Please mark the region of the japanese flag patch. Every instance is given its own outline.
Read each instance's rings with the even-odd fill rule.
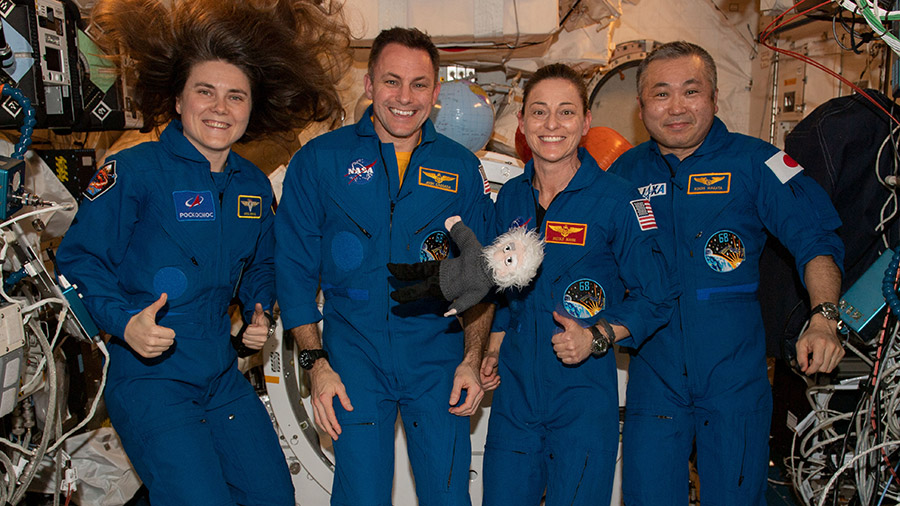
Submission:
[[[657,226],[652,208],[649,200],[646,199],[632,200],[630,203],[633,208],[641,230],[645,231],[657,229]]]
[[[779,151],[764,163],[767,165],[783,184],[787,182],[792,178],[803,170],[802,166],[787,154],[783,151]]]
[[[92,201],[109,190],[115,185],[117,177],[115,159],[103,165],[93,176],[83,194],[88,200]]]

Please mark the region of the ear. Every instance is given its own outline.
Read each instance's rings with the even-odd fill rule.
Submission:
[[[523,135],[525,131],[524,126],[523,111],[524,110],[520,109],[517,114],[518,126],[519,130],[523,132]]]
[[[369,100],[373,100],[373,82],[370,74],[366,73],[364,76],[364,87],[365,95]]]
[[[714,106],[714,114],[718,112],[718,105],[717,101],[718,97],[718,87],[714,92],[713,98]]]
[[[587,134],[591,127],[592,123],[592,114],[590,110],[588,110],[585,115],[584,126],[582,132],[582,136],[583,138]]]
[[[177,114],[180,115],[182,114],[181,103],[181,94],[177,94],[175,98],[175,109]]]
[[[441,87],[441,85],[440,81],[436,81],[434,89],[432,99],[432,106],[436,105],[439,95]]]
[[[640,95],[639,94],[636,98],[637,101],[639,106],[638,113],[639,119],[643,121],[642,113],[643,109],[643,102]]]

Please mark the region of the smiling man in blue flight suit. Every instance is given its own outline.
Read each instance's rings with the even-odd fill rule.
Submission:
[[[844,354],[836,333],[843,247],[834,231],[841,223],[823,190],[791,158],[767,142],[730,132],[715,115],[717,96],[715,63],[706,51],[692,43],[676,42],[657,47],[642,63],[638,72],[639,113],[652,139],[623,154],[609,170],[635,182],[653,205],[665,254],[676,268],[682,293],[673,322],[644,344],[630,362],[624,442],[623,494],[627,505],[688,504],[688,460],[695,439],[703,505],[764,505],[772,400],[766,370],[764,333],[757,296],[759,255],[770,231],[792,252],[806,285],[813,309],[808,328],[796,342],[799,367],[807,374],[832,371]]]
[[[301,363],[310,373],[315,422],[335,440],[335,475],[331,504],[346,506],[386,506],[391,504],[395,420],[400,409],[420,505],[469,505],[470,419],[484,394],[477,371],[494,308],[482,303],[463,313],[465,337],[456,318],[443,318],[447,303],[420,301],[399,307],[390,298],[388,263],[409,263],[447,258],[452,248],[443,224],[448,216],[459,215],[485,244],[488,221],[493,217],[488,187],[480,172],[478,159],[462,146],[437,133],[428,117],[439,93],[437,50],[426,35],[417,30],[396,28],[382,32],[373,43],[365,83],[366,95],[374,101],[359,122],[314,139],[296,154],[289,165],[276,220],[276,262],[278,298],[284,322],[299,345]],[[322,317],[314,299],[320,285],[325,298],[323,336],[319,335],[316,324]]]

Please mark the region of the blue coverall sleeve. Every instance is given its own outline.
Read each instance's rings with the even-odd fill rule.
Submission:
[[[254,255],[244,269],[238,295],[243,307],[243,314],[245,321],[250,322],[257,302],[262,304],[264,310],[271,312],[275,296],[275,278],[274,255],[275,240],[274,231],[274,216],[270,205],[263,212],[260,234],[255,248]]]
[[[822,255],[830,255],[843,273],[844,246],[835,231],[841,225],[841,221],[826,192],[812,179],[800,172],[785,182],[781,181],[774,171],[765,161],[770,158],[762,155],[760,163],[754,164],[760,172],[757,179],[759,183],[756,204],[760,218],[767,229],[787,247],[794,257],[798,271],[802,274],[806,265],[812,258]]]
[[[613,305],[600,314],[610,322],[621,325],[629,329],[631,336],[618,342],[621,346],[636,347],[670,320],[677,295],[676,289],[661,250],[656,239],[657,230],[642,230],[631,205],[627,202],[622,202],[616,209],[615,215],[611,217],[616,223],[615,233],[610,237],[610,246],[617,264],[619,276],[628,291],[624,300],[619,304]]]
[[[321,263],[322,217],[323,207],[316,197],[319,193],[318,168],[314,149],[308,144],[294,155],[287,168],[282,193],[275,219],[275,235],[276,239],[275,254],[276,290],[285,329],[320,321],[322,317],[315,300]]]
[[[141,196],[143,192],[134,172],[128,170],[121,161],[111,158],[107,163],[117,164],[114,182],[92,200],[84,199],[74,220],[57,250],[57,263],[61,272],[69,282],[77,286],[85,304],[100,328],[113,335],[122,337],[135,308],[130,307],[127,297],[119,285],[117,272],[142,211]]]

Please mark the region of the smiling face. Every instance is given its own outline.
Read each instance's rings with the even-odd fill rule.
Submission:
[[[532,151],[536,166],[547,164],[571,164],[578,168],[577,149],[580,141],[590,128],[591,120],[591,111],[584,112],[584,106],[576,86],[566,79],[550,78],[537,83],[530,91],[527,101],[519,115],[519,126],[525,137],[528,146]]]
[[[717,109],[717,93],[706,72],[702,61],[699,56],[686,56],[676,58],[652,61],[647,67],[639,98],[641,119],[649,133],[658,144],[662,154],[674,154],[682,160],[694,152],[702,143],[711,128]]]
[[[367,74],[364,79],[366,97],[373,101],[374,123],[376,132],[382,142],[394,144],[397,152],[409,152],[415,147],[422,125],[429,116],[439,94],[440,86],[435,80],[435,72],[429,55],[425,50],[409,48],[397,43],[393,43],[386,45],[372,68],[371,74]]]
[[[252,106],[250,82],[245,73],[234,65],[217,60],[195,64],[192,68],[181,94],[176,97],[176,112],[180,115],[185,136],[210,163],[212,171],[221,171],[232,145],[244,135],[249,121]]]

